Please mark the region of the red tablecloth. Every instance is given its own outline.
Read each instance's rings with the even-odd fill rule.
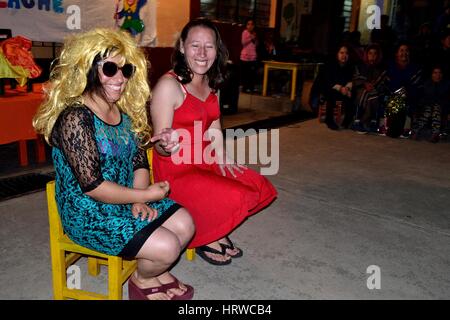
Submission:
[[[45,162],[45,157],[44,144],[41,137],[36,134],[32,125],[32,120],[39,106],[43,100],[43,95],[41,85],[33,85],[33,92],[26,92],[26,88],[22,87],[12,90],[7,87],[5,90],[5,95],[0,96],[0,144],[4,144],[19,141],[19,150],[20,164],[25,167],[28,163],[28,160],[26,144],[26,140],[36,139],[38,162]]]
[[[32,125],[32,119],[36,112],[38,107],[43,100],[43,96],[40,86],[35,86],[33,92],[26,93],[25,88],[17,87],[17,89],[13,90],[6,88],[5,95],[0,96],[0,144],[4,144],[21,140],[37,139],[37,135]]]

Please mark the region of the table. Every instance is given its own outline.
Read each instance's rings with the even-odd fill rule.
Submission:
[[[266,60],[267,61],[263,61],[264,67],[263,90],[262,95],[265,96],[267,95],[268,73],[270,69],[275,69],[288,70],[292,71],[291,82],[291,91],[290,100],[294,102],[296,94],[297,76],[298,70],[314,70],[314,78],[315,78],[319,70],[321,63],[315,63],[293,62],[283,62],[271,60],[270,61]]]
[[[43,93],[40,85],[35,85],[32,92],[26,92],[26,88],[22,87],[18,87],[13,90],[6,86],[5,95],[0,96],[0,144],[15,142],[19,142],[19,161],[21,166],[28,166],[27,140],[36,140],[36,150],[38,163],[42,163],[46,161],[44,141],[41,136],[36,134],[32,125],[32,119],[36,112],[38,107],[43,100]]]

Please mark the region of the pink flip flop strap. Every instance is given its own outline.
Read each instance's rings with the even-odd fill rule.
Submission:
[[[160,293],[160,292],[165,293],[167,290],[164,285],[157,287],[143,288],[139,288],[136,284],[132,282],[132,288],[135,290],[139,291],[139,293],[146,296],[151,294]]]

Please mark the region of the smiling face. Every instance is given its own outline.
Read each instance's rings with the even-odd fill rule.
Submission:
[[[217,56],[216,38],[213,30],[202,26],[195,26],[190,29],[185,40],[180,47],[180,51],[185,55],[186,63],[194,75],[205,75],[213,64]]]
[[[98,77],[105,94],[105,96],[108,102],[113,103],[117,102],[120,98],[122,94],[125,89],[128,79],[124,77],[120,68],[113,76],[109,77],[104,74],[102,68],[102,64],[98,64]],[[102,60],[104,62],[110,61],[116,63],[119,67],[123,65],[124,58],[120,55],[114,55]]]
[[[409,58],[410,54],[409,47],[406,45],[401,45],[398,49],[396,55],[397,62],[401,64],[405,64],[409,63]]]

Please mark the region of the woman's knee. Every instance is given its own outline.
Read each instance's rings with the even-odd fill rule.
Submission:
[[[167,223],[167,227],[173,232],[180,238],[188,239],[192,238],[195,231],[195,224],[193,218],[185,208],[181,208],[177,210],[177,211]],[[162,225],[165,226],[165,224]]]
[[[165,229],[164,227],[160,227],[148,238],[139,252],[137,257],[146,259],[163,264],[171,265],[178,258],[181,253],[181,249],[178,237],[174,233],[169,230]]]

